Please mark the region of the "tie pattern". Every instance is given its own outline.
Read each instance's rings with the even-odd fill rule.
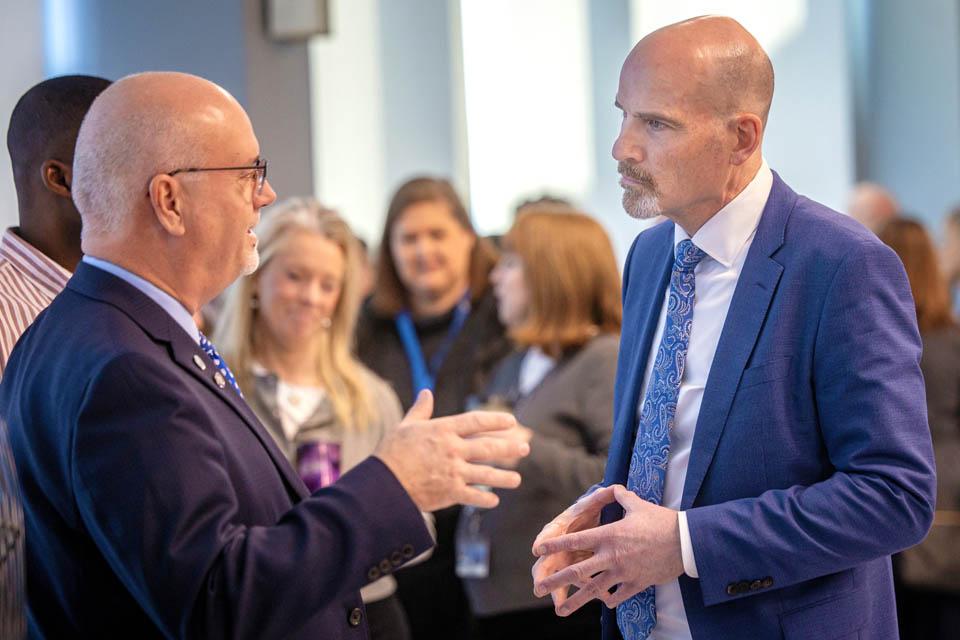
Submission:
[[[683,377],[692,321],[695,292],[694,268],[707,255],[689,240],[684,240],[677,244],[671,278],[665,325],[640,413],[636,438],[628,472],[627,487],[642,498],[655,504],[662,504],[666,470],[670,447],[670,432],[673,426],[680,384]],[[618,606],[616,614],[619,627],[625,640],[646,640],[656,623],[655,588],[651,586]]]
[[[203,333],[199,334],[201,348],[212,361],[216,369],[232,387],[241,398],[243,398],[243,394],[239,387],[235,378],[225,361],[221,357],[212,343],[206,337]]]

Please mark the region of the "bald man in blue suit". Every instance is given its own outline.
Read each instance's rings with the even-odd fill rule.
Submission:
[[[607,604],[602,623],[604,639],[897,638],[897,625],[889,555],[923,539],[934,516],[935,477],[919,359],[921,347],[908,282],[898,258],[861,225],[793,192],[766,164],[760,148],[773,93],[773,68],[757,41],[732,19],[707,16],[666,27],[642,39],[625,62],[616,99],[624,120],[612,153],[619,163],[626,211],[639,219],[662,215],[668,220],[639,235],[628,256],[624,280],[624,321],[615,398],[615,430],[603,483],[546,526],[534,544],[536,593],[553,596],[559,615],[567,615],[595,597]]]

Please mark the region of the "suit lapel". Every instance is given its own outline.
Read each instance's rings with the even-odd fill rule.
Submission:
[[[308,495],[305,486],[274,440],[246,402],[236,392],[229,383],[221,389],[214,380],[215,366],[199,346],[188,336],[180,330],[171,341],[171,351],[174,361],[184,370],[230,406],[253,433],[264,447],[293,494],[301,499]],[[201,369],[197,364],[197,357],[206,367]]]
[[[261,443],[286,483],[292,495],[302,499],[308,494],[305,487],[271,437],[249,407],[229,385],[221,390],[213,379],[215,368],[204,352],[162,308],[138,289],[125,281],[100,269],[81,262],[67,287],[83,295],[114,306],[125,313],[156,341],[168,344],[173,360],[190,375],[201,383],[233,409]],[[201,370],[193,356],[199,357],[206,368]]]
[[[690,455],[680,509],[687,509],[692,506],[712,461],[744,369],[756,343],[784,268],[771,257],[783,243],[785,225],[797,197],[774,172],[773,186],[735,289],[710,370],[699,413]]]
[[[615,392],[615,418],[614,431],[603,484],[625,483],[636,434],[639,398],[646,366],[668,283],[674,254],[673,248],[674,226],[672,222],[666,222],[646,233],[653,234],[649,242],[638,243],[627,267],[629,271],[624,293],[625,306],[623,316],[630,324],[623,327],[619,352]]]

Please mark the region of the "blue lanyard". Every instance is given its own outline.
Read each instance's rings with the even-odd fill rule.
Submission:
[[[456,338],[462,329],[471,311],[470,292],[467,291],[456,307],[445,338],[431,358],[429,364],[427,363],[409,310],[403,310],[395,316],[395,325],[402,343],[410,368],[413,385],[413,392],[414,400],[421,390],[426,389],[435,390],[436,375],[450,351]]]

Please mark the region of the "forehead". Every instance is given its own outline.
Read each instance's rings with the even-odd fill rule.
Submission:
[[[221,161],[237,164],[248,164],[260,155],[260,147],[251,122],[245,112],[239,106],[229,105],[218,106],[208,106],[198,112],[198,128],[202,142],[211,157],[215,157]]]
[[[712,112],[707,73],[702,59],[695,55],[686,55],[672,51],[638,46],[627,58],[621,70],[617,96],[619,103],[628,111],[656,111],[675,114],[685,112]]]
[[[286,234],[282,240],[276,256],[285,262],[294,262],[308,266],[335,268],[342,268],[345,254],[339,245],[320,233],[303,229],[298,229]]]
[[[396,222],[396,228],[406,230],[423,227],[436,227],[459,226],[452,212],[448,203],[438,200],[428,200],[411,204],[403,210]]]

